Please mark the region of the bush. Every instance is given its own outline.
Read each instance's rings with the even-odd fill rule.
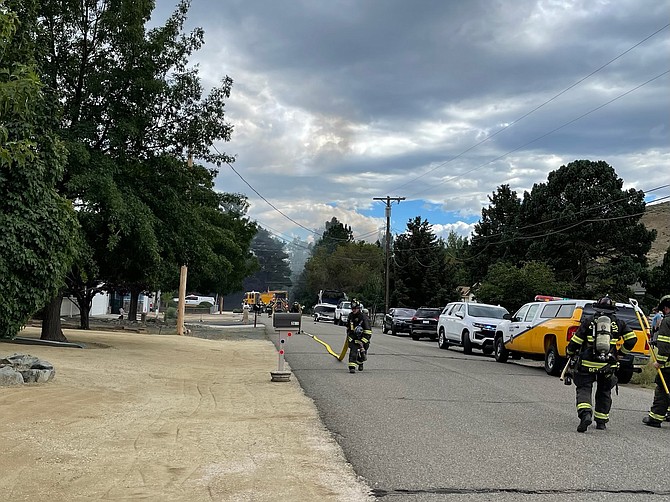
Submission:
[[[635,373],[631,379],[631,383],[637,384],[646,387],[651,387],[655,386],[655,380],[658,373],[651,363],[642,368],[642,373]]]
[[[205,308],[209,308],[213,307],[213,304],[209,302],[205,301],[201,302],[200,302],[198,306],[201,307]]]
[[[174,307],[168,307],[166,311],[165,310],[165,315],[166,319],[176,319],[177,315],[177,309]]]

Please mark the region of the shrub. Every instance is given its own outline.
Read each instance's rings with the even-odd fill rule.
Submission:
[[[658,373],[651,363],[642,368],[642,373],[635,373],[631,379],[631,383],[637,384],[646,387],[651,387],[655,385],[655,380]]]
[[[168,307],[165,313],[166,320],[167,319],[176,319],[177,315],[177,309],[174,307]]]
[[[205,301],[199,303],[199,307],[211,308],[213,305],[212,303]]]

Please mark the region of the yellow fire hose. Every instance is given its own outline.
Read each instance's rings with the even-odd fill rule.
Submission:
[[[340,354],[339,355],[333,351],[329,344],[321,340],[314,335],[304,332],[308,336],[309,336],[316,341],[321,344],[325,346],[329,354],[341,361],[343,360],[347,352],[348,348],[348,340],[346,337],[345,340],[344,345]]]
[[[646,335],[648,343],[650,347],[650,352],[652,359],[654,363],[658,363],[654,349],[651,343],[651,332],[650,327],[646,318],[640,315],[641,310],[636,299],[629,299],[629,301],[634,307],[635,312],[639,322]],[[657,371],[664,388],[666,394],[670,396],[670,392],[667,385],[660,368],[656,368]]]

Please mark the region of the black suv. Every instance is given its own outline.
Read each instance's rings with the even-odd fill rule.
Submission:
[[[405,308],[391,308],[384,318],[383,323],[383,333],[385,334],[391,331],[392,335],[403,332],[409,333],[413,316],[415,315],[416,311],[415,309]]]
[[[412,318],[410,329],[410,335],[413,340],[418,340],[422,337],[430,337],[432,341],[437,339],[437,332],[438,320],[442,310],[442,308],[420,307]]]

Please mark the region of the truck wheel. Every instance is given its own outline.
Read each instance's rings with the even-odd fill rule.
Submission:
[[[472,345],[470,340],[469,333],[468,331],[464,331],[462,337],[463,353],[466,354],[472,354]]]
[[[618,380],[618,383],[622,384],[626,384],[630,382],[632,378],[634,372],[633,368],[623,367],[625,368],[619,368],[616,373],[616,376]]]
[[[420,336],[414,333],[412,329],[410,327],[410,336],[413,340],[418,341],[420,338]]]
[[[497,362],[504,363],[508,361],[509,354],[507,350],[504,345],[502,336],[495,337],[494,346],[494,357]]]
[[[441,349],[445,349],[445,350],[449,348],[449,344],[446,339],[444,331],[444,329],[440,329],[440,331],[438,339],[438,347]]]
[[[545,364],[544,364],[546,373],[553,376],[559,376],[563,368],[561,363],[563,362],[563,358],[560,357],[555,343],[552,343],[548,348],[545,357]]]

